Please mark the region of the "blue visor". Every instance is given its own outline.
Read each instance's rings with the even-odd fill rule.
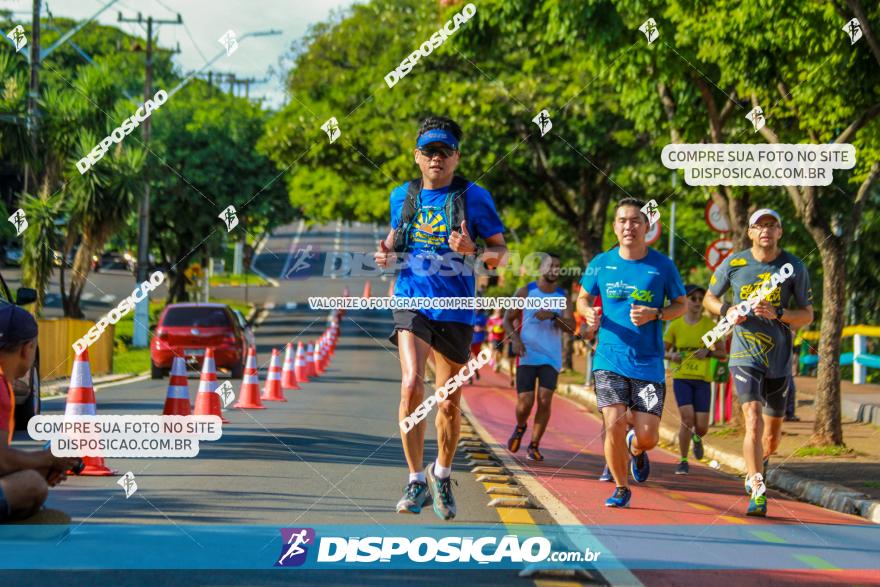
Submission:
[[[429,144],[438,142],[443,143],[453,149],[458,150],[458,141],[452,133],[446,130],[440,129],[434,129],[426,132],[419,137],[417,143],[417,148],[422,148]]]

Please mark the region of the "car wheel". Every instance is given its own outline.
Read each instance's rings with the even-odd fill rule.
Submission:
[[[151,362],[151,379],[162,379],[165,375],[166,370],[157,366]]]

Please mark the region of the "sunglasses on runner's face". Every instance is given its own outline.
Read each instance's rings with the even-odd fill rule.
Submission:
[[[421,154],[425,157],[430,159],[438,154],[444,159],[452,157],[456,151],[450,148],[440,147],[430,147],[426,148],[420,148],[419,150]]]

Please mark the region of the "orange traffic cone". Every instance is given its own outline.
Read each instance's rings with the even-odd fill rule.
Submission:
[[[283,368],[281,371],[281,387],[286,390],[296,390],[301,389],[297,382],[293,344],[289,343],[286,346]],[[271,376],[273,366],[276,360],[277,350],[273,349],[272,363],[270,366],[269,375]],[[268,378],[266,384],[268,387]]]
[[[320,349],[320,338],[315,343],[313,347],[312,358],[316,376],[324,373],[321,354]]]
[[[300,340],[298,344],[295,359],[295,376],[299,383],[309,383],[309,373],[307,361],[304,352],[303,344]]]
[[[252,346],[248,351],[247,359],[239,394],[239,399],[233,406],[234,408],[251,409],[265,409],[261,402],[255,349]]]
[[[187,416],[191,415],[191,407],[188,386],[188,379],[184,359],[176,355],[173,360],[167,392],[166,400],[164,406],[163,415]]]
[[[221,400],[220,395],[216,392],[217,386],[217,379],[213,348],[206,348],[200,380],[200,382],[195,404],[194,415],[212,415],[220,417],[223,423],[227,423],[230,421],[223,417],[221,409]]]
[[[89,415],[96,415],[96,402],[90,369],[88,351],[86,349],[76,354],[72,369],[64,416]],[[109,469],[105,464],[103,457],[91,457],[87,456],[82,458],[86,466],[79,475],[96,476],[108,476],[116,474],[116,471]]]
[[[318,375],[314,362],[314,345],[310,343],[306,347],[305,353],[306,369],[307,376],[310,378],[316,378]]]
[[[371,297],[371,283],[368,279],[367,281],[365,281],[362,297],[367,298]]]
[[[330,341],[329,334],[325,332],[325,334],[322,338],[321,350],[322,364],[322,368],[326,371],[329,365],[331,356],[330,353]]]
[[[287,402],[282,392],[282,371],[278,349],[273,349],[269,368],[263,391],[262,399],[268,401],[272,401]],[[286,361],[290,359],[291,345],[288,343],[288,349],[286,353]],[[293,375],[291,370],[289,375]],[[296,383],[294,378],[294,384]]]

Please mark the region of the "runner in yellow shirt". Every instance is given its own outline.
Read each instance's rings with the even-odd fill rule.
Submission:
[[[716,326],[714,322],[702,313],[702,303],[706,289],[689,283],[685,288],[687,299],[687,309],[684,315],[670,322],[665,334],[666,358],[672,362],[673,388],[680,415],[679,441],[681,460],[675,474],[689,474],[688,456],[691,441],[693,441],[694,455],[699,461],[703,456],[702,438],[708,430],[712,374],[710,370],[710,356],[725,358],[722,341],[715,344],[722,349],[709,351],[702,342],[701,336]]]

